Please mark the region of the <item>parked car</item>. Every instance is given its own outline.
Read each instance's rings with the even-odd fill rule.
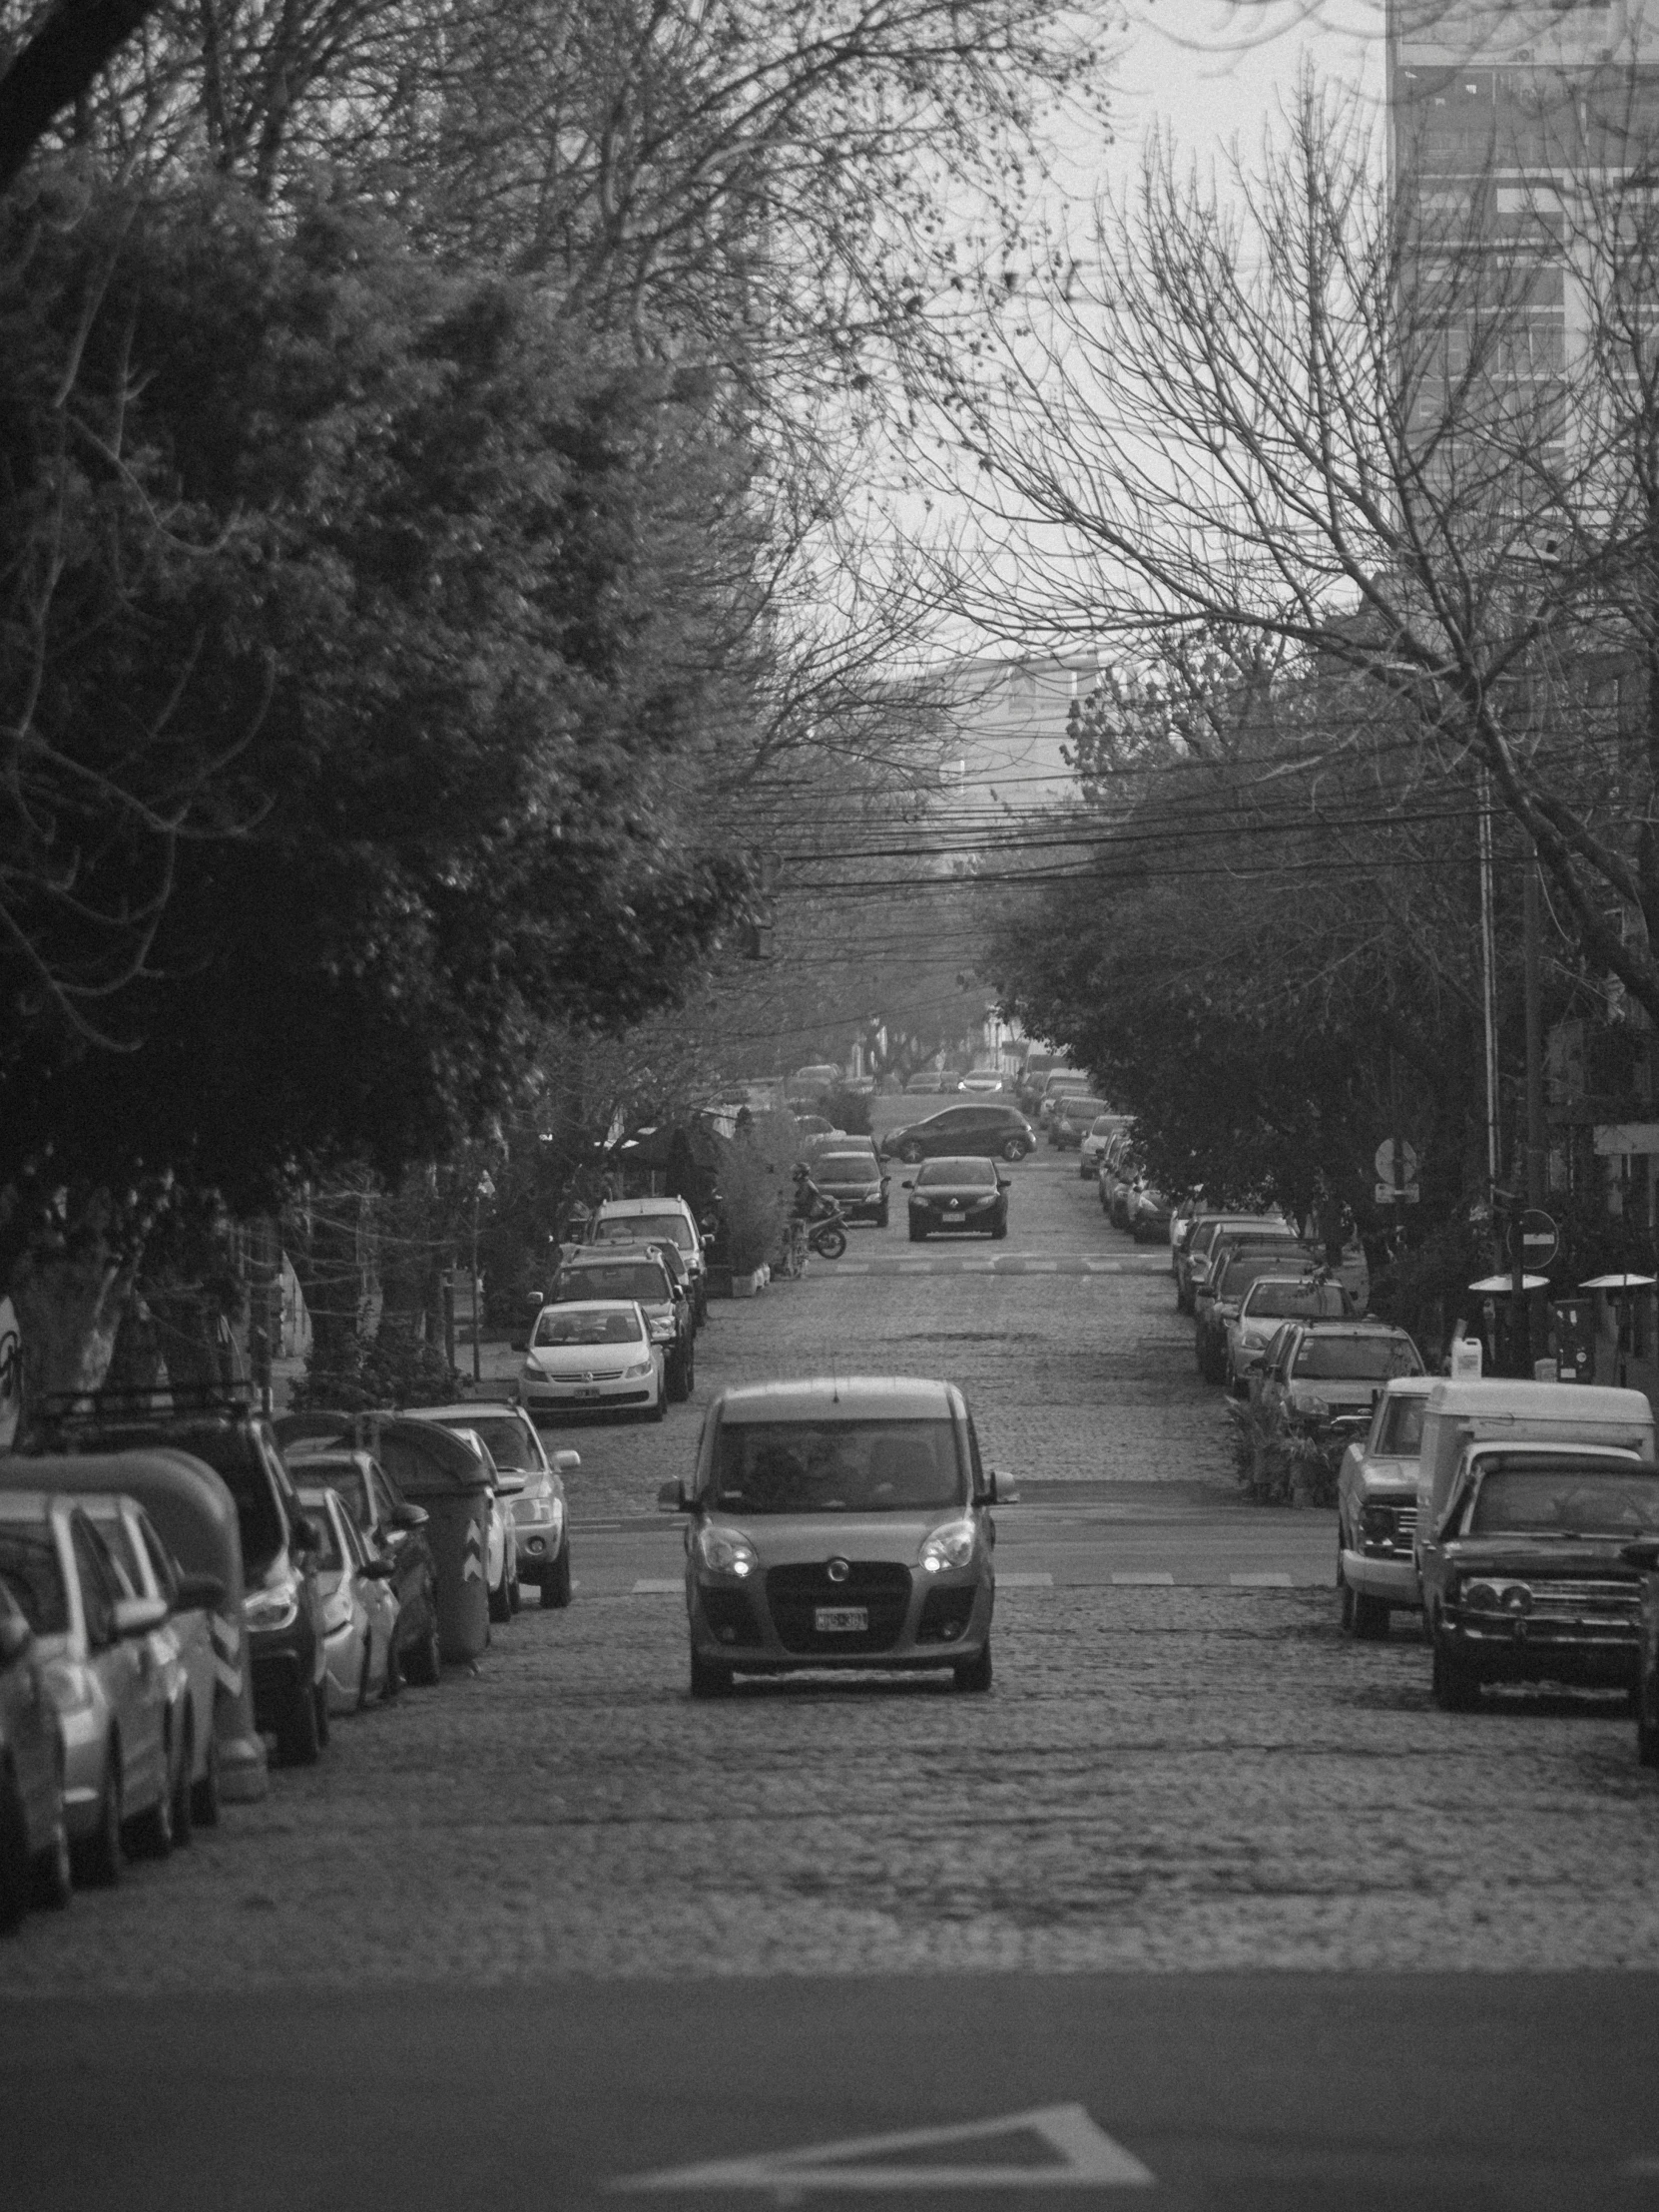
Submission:
[[[1110,1111],[1103,1111],[1096,1116],[1081,1140],[1079,1171],[1080,1179],[1089,1180],[1098,1176],[1102,1158],[1110,1139],[1129,1126],[1129,1117]]]
[[[1436,1703],[1453,1712],[1474,1708],[1487,1683],[1550,1681],[1636,1691],[1639,1675],[1642,1570],[1623,1555],[1632,1538],[1659,1536],[1659,1464],[1591,1447],[1507,1441],[1474,1445],[1463,1454],[1449,1500],[1437,1524],[1419,1542],[1425,1622],[1432,1645],[1432,1688]]]
[[[992,1504],[1012,1499],[1007,1477],[983,1470],[968,1408],[956,1386],[939,1381],[834,1378],[728,1388],[709,1409],[691,1478],[664,1486],[659,1502],[687,1512],[686,1579],[693,1697],[723,1694],[737,1673],[779,1674],[798,1669],[951,1669],[957,1689],[983,1692],[991,1687],[994,1589]]]
[[[1418,1466],[1417,1512],[1414,1532],[1419,1568],[1423,1543],[1437,1534],[1467,1454],[1479,1444],[1520,1441],[1591,1446],[1649,1460],[1657,1457],[1654,1412],[1644,1392],[1602,1385],[1496,1379],[1437,1380],[1426,1400]]]
[[[787,1079],[784,1088],[785,1102],[793,1108],[799,1105],[814,1106],[825,1091],[839,1087],[843,1074],[838,1065],[831,1063],[816,1063],[803,1066]]]
[[[908,1232],[910,1241],[924,1241],[929,1235],[952,1232],[986,1234],[996,1241],[1006,1238],[1009,1183],[990,1158],[946,1157],[923,1161],[912,1181],[906,1180],[902,1186],[908,1194]]]
[[[1011,1162],[1024,1158],[1035,1148],[1036,1136],[1029,1123],[1016,1108],[993,1101],[952,1106],[922,1120],[891,1131],[881,1140],[881,1153],[913,1165],[926,1158],[953,1155],[994,1156]]]
[[[1048,1121],[1048,1143],[1056,1150],[1081,1149],[1083,1139],[1094,1122],[1109,1109],[1106,1101],[1085,1091],[1062,1093]]]
[[[1068,1068],[1054,1068],[1046,1075],[1037,1100],[1036,1118],[1040,1126],[1046,1126],[1065,1097],[1080,1095],[1093,1095],[1093,1081],[1086,1072]]]
[[[0,1934],[15,1931],[30,1901],[62,1909],[71,1900],[72,1878],[69,1835],[64,1800],[64,1753],[54,1705],[44,1679],[45,1664],[31,1626],[5,1575],[4,1550],[0,1547]]]
[[[1131,1127],[1126,1123],[1108,1138],[1102,1150],[1096,1174],[1098,1195],[1102,1210],[1116,1227],[1127,1227],[1125,1200],[1128,1191],[1142,1171]]]
[[[668,1396],[663,1346],[654,1342],[646,1315],[635,1300],[593,1299],[546,1306],[535,1323],[518,1385],[520,1406],[534,1418],[574,1412],[587,1416],[615,1410],[660,1422],[665,1416]]]
[[[272,1423],[266,1416],[241,1403],[228,1402],[216,1408],[189,1412],[124,1410],[107,1418],[66,1422],[64,1439],[83,1451],[120,1452],[169,1447],[191,1454],[221,1476],[236,1503],[245,1585],[242,1626],[252,1675],[255,1726],[276,1736],[278,1757],[287,1764],[312,1764],[326,1740],[328,1722],[321,1642],[320,1605],[312,1557],[317,1534],[300,1508]]]
[[[1162,1243],[1167,1239],[1172,1217],[1172,1202],[1166,1194],[1143,1174],[1138,1175],[1123,1198],[1125,1223],[1132,1238],[1137,1244]]]
[[[428,1419],[457,1430],[466,1429],[481,1437],[504,1481],[517,1475],[523,1486],[510,1500],[517,1548],[517,1576],[539,1587],[543,1608],[567,1608],[572,1590],[568,1500],[563,1477],[580,1469],[580,1454],[571,1448],[548,1452],[532,1417],[523,1406],[504,1398],[409,1410],[411,1417]]]
[[[311,1511],[323,1536],[316,1559],[322,1600],[327,1691],[331,1713],[355,1713],[381,1694],[394,1693],[398,1685],[394,1662],[397,1605],[389,1585],[394,1571],[390,1561],[370,1553],[336,1489],[326,1483],[302,1485],[300,1500]]]
[[[1210,1249],[1220,1235],[1241,1230],[1259,1230],[1264,1241],[1278,1236],[1298,1242],[1298,1233],[1282,1216],[1219,1211],[1201,1214],[1193,1218],[1190,1232],[1176,1254],[1177,1310],[1190,1316],[1195,1310],[1197,1286],[1207,1272]]]
[[[1375,1395],[1394,1377],[1421,1375],[1423,1361],[1406,1331],[1380,1321],[1351,1319],[1338,1321],[1288,1321],[1274,1337],[1264,1358],[1259,1401],[1276,1429],[1313,1440],[1333,1480],[1348,1444],[1369,1427]]]
[[[1307,1248],[1282,1239],[1260,1244],[1242,1238],[1219,1243],[1214,1249],[1209,1277],[1196,1288],[1195,1354],[1199,1373],[1206,1382],[1223,1382],[1227,1372],[1227,1328],[1236,1316],[1246,1289],[1264,1276],[1300,1278],[1317,1268],[1316,1256]]]
[[[1260,1370],[1267,1347],[1283,1323],[1293,1319],[1340,1319],[1352,1311],[1348,1295],[1338,1281],[1316,1272],[1292,1272],[1288,1261],[1284,1273],[1261,1273],[1246,1288],[1235,1312],[1226,1317],[1226,1381],[1232,1396],[1246,1398]]]
[[[974,1068],[961,1076],[958,1087],[962,1092],[980,1096],[1011,1096],[1014,1086],[1002,1072],[994,1068]]]
[[[917,1072],[906,1079],[903,1088],[906,1095],[924,1095],[954,1092],[958,1087],[958,1080],[953,1071],[930,1069]]]
[[[226,1592],[217,1577],[186,1575],[167,1549],[144,1507],[129,1494],[80,1493],[77,1500],[103,1539],[131,1595],[162,1603],[167,1617],[147,1638],[148,1661],[162,1687],[175,1845],[190,1842],[200,1807],[204,1825],[217,1824],[219,1804],[215,1715],[217,1668],[212,1616],[223,1604]]]
[[[142,1646],[168,1616],[165,1603],[129,1595],[96,1529],[73,1497],[11,1488],[0,1492],[0,1574],[29,1623],[63,1746],[65,1815],[76,1877],[97,1886],[118,1881],[124,1854],[164,1857],[173,1849],[172,1786],[165,1737],[165,1692]]]
[[[1434,1379],[1424,1375],[1389,1379],[1378,1398],[1368,1432],[1347,1445],[1338,1472],[1338,1584],[1343,1629],[1361,1639],[1386,1636],[1391,1610],[1418,1610],[1421,1595],[1414,1555],[1418,1461],[1426,1400]]]
[[[702,1235],[690,1204],[680,1196],[630,1200],[608,1200],[602,1203],[589,1226],[589,1242],[595,1245],[638,1242],[673,1246],[683,1261],[693,1307],[694,1324],[701,1328],[707,1311],[707,1266]]]
[[[846,1221],[872,1221],[877,1228],[886,1228],[889,1220],[888,1179],[870,1139],[849,1137],[837,1140],[815,1154],[811,1163],[813,1179],[826,1198],[837,1205]]]
[[[370,1553],[391,1563],[391,1589],[397,1605],[393,1658],[393,1681],[432,1687],[440,1680],[435,1564],[428,1533],[429,1517],[425,1509],[406,1500],[374,1454],[343,1439],[309,1438],[286,1444],[284,1449],[296,1481],[307,1488],[325,1484],[337,1493]]]
[[[653,1343],[662,1348],[669,1398],[678,1402],[689,1398],[695,1386],[694,1335],[687,1298],[674,1283],[662,1258],[653,1251],[589,1249],[578,1253],[562,1267],[547,1304],[629,1301],[642,1308]]]

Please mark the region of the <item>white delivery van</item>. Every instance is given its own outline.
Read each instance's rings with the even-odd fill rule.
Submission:
[[[1428,1394],[1420,1437],[1414,1546],[1420,1570],[1421,1545],[1435,1533],[1450,1502],[1459,1462],[1468,1446],[1476,1442],[1568,1444],[1577,1443],[1631,1451],[1650,1461],[1655,1456],[1655,1421],[1646,1394],[1630,1388],[1493,1379],[1437,1382]]]

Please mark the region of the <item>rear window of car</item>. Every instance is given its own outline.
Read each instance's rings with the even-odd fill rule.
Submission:
[[[69,1623],[68,1597],[55,1542],[46,1532],[0,1526],[0,1576],[34,1632],[42,1636],[68,1633]]]
[[[1412,1343],[1402,1338],[1334,1335],[1308,1337],[1298,1350],[1293,1373],[1300,1379],[1378,1381],[1422,1373],[1421,1362]]]
[[[1629,1473],[1566,1467],[1492,1471],[1480,1481],[1466,1525],[1471,1533],[1647,1534],[1659,1529],[1659,1474],[1634,1469]]]
[[[1255,1320],[1299,1318],[1339,1318],[1345,1313],[1345,1297],[1341,1284],[1303,1282],[1259,1277],[1245,1294],[1241,1314]]]
[[[302,1473],[306,1487],[314,1491],[324,1485],[336,1493],[358,1527],[367,1530],[373,1525],[372,1509],[364,1471],[353,1461],[344,1459],[327,1461],[308,1458],[297,1459],[295,1463]]]
[[[1073,1096],[1067,1095],[1060,1110],[1068,1120],[1075,1123],[1088,1118],[1091,1122],[1106,1112],[1105,1103],[1098,1099],[1083,1095]]]
[[[954,1426],[948,1419],[731,1423],[722,1428],[715,1454],[712,1502],[748,1514],[930,1509],[967,1501],[968,1490],[959,1461]]]
[[[668,1241],[687,1253],[694,1248],[693,1232],[687,1220],[676,1212],[601,1219],[595,1233],[595,1243],[612,1243]]]
[[[642,1260],[638,1261],[575,1266],[565,1271],[554,1291],[554,1301],[564,1303],[598,1300],[623,1300],[663,1304],[671,1301],[672,1293],[666,1272],[660,1264]]]
[[[866,1180],[877,1173],[872,1156],[866,1153],[848,1153],[838,1152],[822,1156],[814,1164],[816,1180],[841,1181]]]
[[[286,1527],[274,1476],[267,1467],[256,1436],[248,1427],[205,1419],[100,1433],[100,1440],[111,1449],[134,1448],[163,1444],[184,1450],[201,1459],[223,1478],[236,1504],[244,1566],[251,1583],[260,1577],[286,1541]]]
[[[1241,1253],[1225,1261],[1217,1283],[1217,1295],[1223,1299],[1241,1298],[1245,1291],[1265,1277],[1283,1276],[1286,1266],[1286,1255],[1282,1252]]]
[[[545,1312],[538,1321],[534,1339],[535,1347],[544,1349],[553,1347],[637,1343],[641,1337],[640,1323],[633,1314],[622,1312],[599,1314],[577,1311],[569,1314]]]
[[[921,1164],[915,1178],[916,1187],[938,1186],[994,1188],[997,1180],[994,1163],[974,1157],[943,1157]]]

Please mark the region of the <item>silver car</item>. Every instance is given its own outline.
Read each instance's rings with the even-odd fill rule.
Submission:
[[[688,1513],[685,1574],[693,1697],[724,1694],[738,1673],[779,1674],[806,1669],[951,1669],[957,1689],[982,1692],[991,1686],[995,1474],[983,1468],[970,1414],[958,1388],[941,1381],[837,1378],[731,1387],[710,1407],[690,1483],[665,1485],[659,1502]]]

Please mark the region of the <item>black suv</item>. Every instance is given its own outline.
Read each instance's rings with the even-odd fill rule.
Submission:
[[[252,1674],[255,1727],[276,1734],[278,1757],[288,1764],[313,1764],[328,1734],[321,1603],[315,1575],[321,1536],[301,1507],[271,1421],[245,1405],[222,1402],[190,1409],[150,1410],[151,1393],[137,1392],[96,1416],[71,1413],[47,1422],[50,1446],[68,1451],[172,1447],[202,1460],[223,1478],[236,1504],[245,1577],[244,1625]]]
[[[678,1402],[690,1397],[695,1383],[694,1327],[690,1301],[654,1244],[596,1246],[580,1250],[563,1264],[552,1290],[551,1303],[620,1299],[636,1301],[643,1310],[653,1343],[663,1350],[667,1395]]]
[[[910,1165],[930,1157],[956,1156],[997,1157],[1013,1162],[1023,1158],[1035,1148],[1035,1134],[1025,1116],[1013,1105],[986,1102],[951,1106],[923,1120],[891,1131],[882,1141],[881,1151]]]

